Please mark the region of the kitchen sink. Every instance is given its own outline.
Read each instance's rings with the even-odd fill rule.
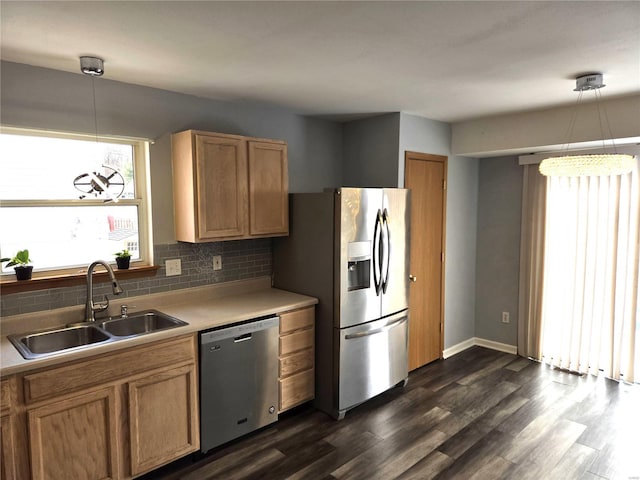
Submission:
[[[147,311],[129,315],[125,317],[120,317],[111,319],[98,323],[99,327],[110,334],[116,337],[125,337],[136,336],[186,325],[187,323],[156,311]]]
[[[18,335],[10,335],[9,339],[24,357],[28,359],[38,358],[44,356],[60,352],[78,349],[97,344],[101,344],[111,340],[111,336],[93,325],[82,325],[34,333]]]
[[[9,335],[9,339],[25,359],[34,359],[86,348],[107,343],[187,325],[187,323],[154,310],[149,310],[124,316],[111,318],[107,320],[88,323],[72,324],[66,327],[37,332]]]

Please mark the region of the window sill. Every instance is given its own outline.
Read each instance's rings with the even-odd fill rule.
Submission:
[[[75,273],[61,274],[41,275],[35,274],[31,280],[16,280],[14,275],[0,280],[0,295],[2,295],[70,286],[83,285],[86,283],[86,272],[73,272]],[[125,270],[114,270],[117,279],[123,279],[121,280],[155,276],[160,266],[135,266]],[[100,283],[109,281],[109,276],[107,272],[103,270],[94,271],[93,278],[93,283]]]

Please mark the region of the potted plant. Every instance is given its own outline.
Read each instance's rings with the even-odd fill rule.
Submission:
[[[25,250],[19,250],[13,258],[4,258],[0,259],[0,262],[9,262],[6,267],[14,266],[14,270],[16,275],[17,280],[27,280],[31,279],[32,275],[33,266],[27,264],[31,263],[31,259],[29,257],[29,252],[26,248]]]
[[[115,253],[116,259],[116,261],[118,269],[129,269],[130,265],[130,261],[131,255],[127,248],[122,250],[122,251]]]

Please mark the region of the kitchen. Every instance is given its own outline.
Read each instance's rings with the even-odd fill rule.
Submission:
[[[175,242],[172,198],[170,133],[195,128],[216,132],[286,140],[289,148],[289,192],[310,192],[343,185],[400,186],[405,149],[448,156],[447,215],[444,315],[444,350],[449,349],[479,337],[504,345],[516,345],[515,321],[498,332],[476,319],[479,311],[490,310],[494,304],[476,296],[476,287],[488,275],[486,271],[476,271],[476,266],[490,238],[479,227],[479,222],[496,203],[502,204],[504,217],[518,217],[520,175],[516,158],[495,155],[486,162],[478,159],[473,148],[458,148],[456,133],[463,129],[482,128],[482,122],[455,125],[403,112],[391,113],[345,122],[337,122],[298,114],[288,109],[257,103],[207,99],[111,80],[108,74],[96,85],[96,106],[101,133],[155,139],[150,147],[153,239],[156,265],[163,265],[165,260],[184,257],[195,248],[205,256],[220,252],[224,258],[254,254],[265,256],[266,266],[247,265],[250,275],[258,277],[271,270],[271,247],[269,241],[251,240],[216,247],[204,244],[195,247]],[[2,65],[2,124],[33,128],[92,133],[93,117],[90,86],[77,71],[77,57],[73,56],[68,61],[74,64],[67,72],[5,61]],[[532,137],[517,147],[560,143],[563,107],[556,107],[545,121],[556,122],[559,132],[555,135],[528,128]],[[25,305],[36,294],[18,293],[2,295],[3,316],[36,311]],[[511,240],[520,234],[517,219],[495,235],[506,258],[512,259],[517,248]],[[522,133],[515,119],[528,127],[540,125],[533,117],[505,115],[500,126],[517,138]],[[494,295],[494,301],[513,312],[517,312],[517,299],[513,296],[512,283]],[[40,292],[36,309],[46,310],[63,306],[53,291]],[[623,105],[611,103],[622,119],[632,117],[637,111],[637,95]],[[631,119],[621,130],[617,123],[613,128],[623,136],[638,136],[638,131],[629,133],[638,124]],[[506,261],[499,266],[506,277],[517,280],[517,266]],[[506,196],[493,204],[484,203],[496,189]],[[500,144],[496,137],[488,150],[507,150],[508,145]],[[362,171],[361,165],[372,161],[378,168]],[[197,275],[196,270],[184,270],[181,279]],[[84,296],[83,287],[66,287],[78,290],[76,296]],[[152,289],[141,281],[140,289]],[[238,278],[230,276],[223,279],[230,281]],[[488,172],[500,174],[490,178]]]

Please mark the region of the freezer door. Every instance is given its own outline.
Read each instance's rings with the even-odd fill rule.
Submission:
[[[371,321],[380,318],[381,292],[376,292],[376,282],[380,276],[380,260],[377,256],[379,249],[373,246],[381,237],[381,226],[379,220],[382,214],[382,189],[341,188],[337,191],[335,223],[340,227],[335,229],[338,235],[336,249],[337,254],[335,290],[336,308],[335,327],[343,328]]]
[[[410,191],[406,189],[384,189],[382,210],[383,222],[383,250],[382,273],[383,282],[382,295],[381,316],[383,317],[402,310],[408,307],[409,286],[410,236]]]
[[[408,376],[407,350],[408,334],[408,309],[395,315],[362,325],[337,331],[339,335],[339,363],[337,416],[342,417],[345,411],[396,385]]]

